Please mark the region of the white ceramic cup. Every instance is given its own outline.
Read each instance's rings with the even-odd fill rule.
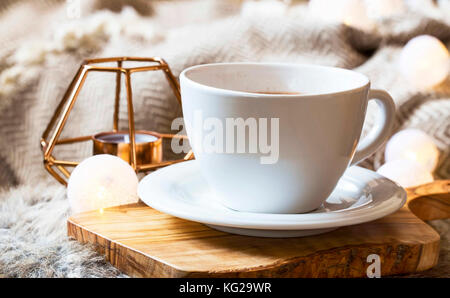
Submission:
[[[374,152],[387,139],[393,123],[395,108],[392,98],[386,91],[370,89],[370,81],[365,75],[349,70],[324,66],[269,63],[221,63],[193,66],[183,71],[180,76],[181,91],[184,119],[188,136],[201,172],[219,201],[226,206],[239,211],[269,213],[304,213],[318,208],[330,194],[348,166],[356,164]],[[267,150],[250,151],[251,128],[247,127],[243,136],[234,131],[234,142],[245,141],[247,151],[205,150],[205,144],[227,148],[225,135],[219,143],[213,142],[208,134],[222,123],[226,134],[227,119],[257,119],[258,132],[264,130],[259,119],[268,119],[267,136],[272,142],[272,149],[276,148],[274,141],[278,142],[278,154],[276,162],[262,164],[262,157],[268,156]],[[360,141],[368,100],[375,100],[380,109],[376,123],[366,137]],[[257,92],[280,92],[301,94],[261,94]],[[276,127],[276,120],[271,119],[278,119],[278,132],[271,134],[272,127]]]

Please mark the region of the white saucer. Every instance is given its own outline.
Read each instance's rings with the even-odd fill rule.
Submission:
[[[181,218],[205,224],[215,229],[230,233],[252,236],[267,237],[294,237],[314,235],[330,231],[339,227],[363,223],[383,217],[394,212],[403,206],[406,200],[406,191],[390,180],[372,171],[355,166],[348,169],[340,180],[336,188],[321,208],[309,213],[301,214],[276,214],[239,212],[228,208],[215,201],[212,193],[197,166],[197,162],[193,160],[166,167],[148,175],[139,183],[138,194],[142,201],[151,207],[165,213]]]

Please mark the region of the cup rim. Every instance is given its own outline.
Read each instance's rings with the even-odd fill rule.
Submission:
[[[182,81],[195,87],[204,89],[210,92],[224,94],[232,96],[239,96],[249,98],[290,98],[313,97],[320,97],[326,95],[338,95],[359,92],[370,87],[370,79],[365,75],[356,71],[343,68],[311,64],[289,63],[258,62],[225,62],[223,63],[210,63],[191,66],[183,70],[180,75],[180,82]],[[209,68],[224,65],[244,65],[253,66],[257,65],[262,66],[279,66],[284,67],[289,66],[306,67],[346,72],[350,74],[358,76],[362,79],[364,83],[356,87],[343,90],[317,93],[284,94],[273,94],[255,93],[228,89],[211,86],[195,81],[188,76],[189,71],[205,68]]]

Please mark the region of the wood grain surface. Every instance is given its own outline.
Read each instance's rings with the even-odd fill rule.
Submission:
[[[418,216],[424,216],[428,219],[449,217],[449,181],[438,181],[431,184],[408,190],[408,204],[395,213],[373,222],[341,228],[330,233],[314,236],[298,238],[264,238],[240,236],[216,231],[201,224],[180,219],[157,211],[141,203],[82,213],[74,215],[68,219],[68,235],[83,243],[89,243],[112,264],[125,273],[134,277],[365,277],[368,265],[367,258],[370,254],[378,254],[381,259],[381,276],[422,271],[430,268],[438,262],[440,236],[430,227],[410,211],[409,205]]]

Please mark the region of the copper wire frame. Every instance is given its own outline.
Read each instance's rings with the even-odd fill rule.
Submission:
[[[135,126],[134,119],[134,113],[132,97],[131,78],[132,73],[147,71],[155,71],[159,70],[163,71],[170,86],[180,105],[181,105],[181,98],[179,85],[177,80],[172,73],[168,64],[160,57],[143,58],[139,57],[112,57],[110,58],[99,58],[86,60],[80,67],[56,109],[50,121],[41,138],[40,143],[44,158],[44,167],[57,181],[64,185],[67,185],[67,179],[71,176],[66,167],[75,167],[80,163],[73,161],[59,160],[54,157],[52,153],[56,145],[70,144],[92,140],[92,135],[75,137],[71,138],[59,139],[61,133],[89,72],[95,71],[104,72],[112,72],[116,73],[115,101],[113,119],[113,132],[119,131],[119,104],[121,88],[121,76],[125,75],[125,80],[128,116],[128,130],[130,137],[130,149],[131,157],[130,164],[137,173],[153,170],[166,166],[195,158],[191,150],[181,159],[165,161],[157,163],[137,165],[136,158]],[[127,68],[122,66],[125,61],[157,63],[156,64],[137,67],[133,67]],[[188,137],[171,134],[161,134],[162,138],[180,138],[185,139]],[[112,62],[117,62],[117,67],[111,67],[91,65],[101,63],[109,63]],[[47,140],[52,130],[53,132],[47,142]]]

